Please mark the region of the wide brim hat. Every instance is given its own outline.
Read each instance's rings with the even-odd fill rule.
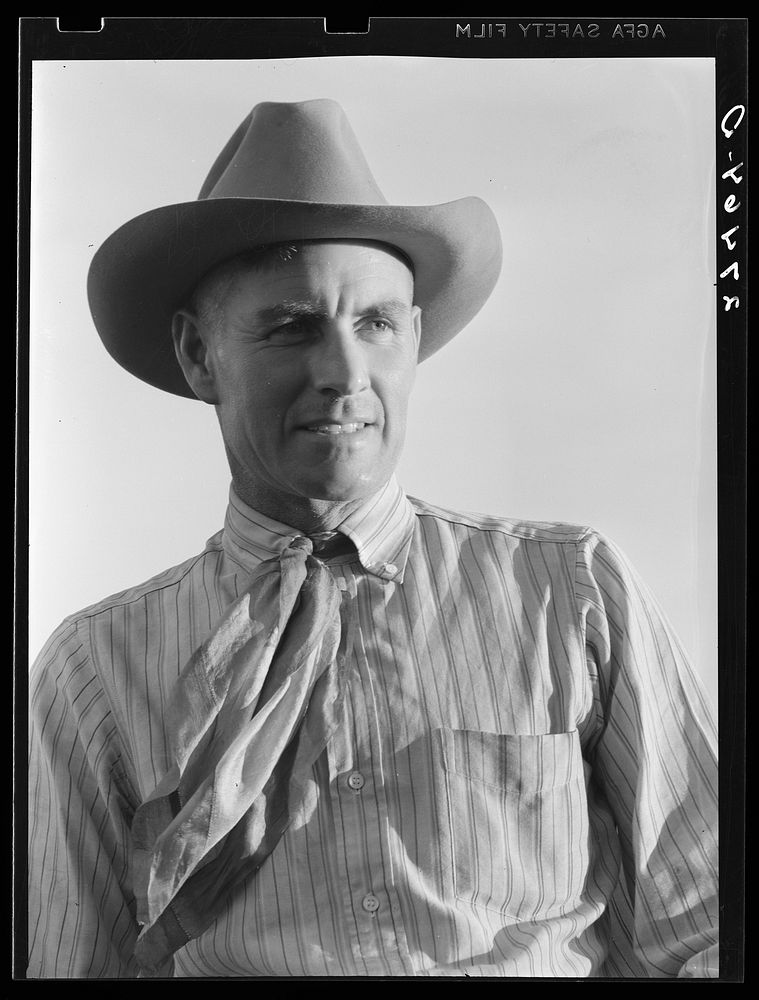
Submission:
[[[377,185],[340,104],[322,99],[296,103],[262,103],[255,106],[217,157],[196,200],[160,207],[135,217],[115,231],[96,252],[88,274],[88,298],[95,326],[107,350],[120,365],[147,383],[178,395],[195,398],[175,357],[171,334],[172,318],[204,275],[221,262],[265,244],[334,239],[381,242],[398,248],[413,264],[415,302],[423,310],[419,360],[425,360],[464,328],[487,301],[501,270],[502,250],[499,227],[489,206],[477,196],[429,206],[390,206]]]

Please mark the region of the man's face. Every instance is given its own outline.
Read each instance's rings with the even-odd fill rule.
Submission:
[[[203,331],[208,345],[207,364],[213,384],[218,415],[238,491],[250,501],[303,498],[345,502],[366,497],[384,485],[396,468],[404,440],[408,399],[414,381],[420,328],[420,310],[413,305],[413,278],[407,266],[388,249],[372,243],[322,242],[301,245],[292,260],[237,273],[226,290],[213,331]]]

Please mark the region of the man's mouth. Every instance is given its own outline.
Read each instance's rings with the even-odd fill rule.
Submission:
[[[342,423],[326,422],[324,423],[316,423],[305,426],[303,429],[310,432],[329,435],[338,435],[353,434],[362,430],[368,425],[363,422],[356,422]]]

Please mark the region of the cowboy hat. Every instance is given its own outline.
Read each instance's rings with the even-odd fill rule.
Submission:
[[[477,196],[431,206],[390,206],[379,189],[340,104],[322,99],[296,103],[261,103],[255,106],[219,154],[196,200],[157,208],[132,219],[110,236],[94,255],[88,274],[88,297],[94,323],[107,350],[124,368],[148,383],[178,395],[195,398],[175,358],[171,336],[171,318],[203,276],[222,261],[265,244],[324,239],[372,240],[397,247],[412,261],[416,300],[423,317],[419,358],[423,361],[458,333],[482,307],[495,285],[500,270],[502,251],[498,225],[490,208]]]

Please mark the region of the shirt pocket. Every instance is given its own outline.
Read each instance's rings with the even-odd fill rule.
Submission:
[[[589,839],[585,771],[577,732],[521,736],[458,730],[439,730],[451,841],[454,893],[458,900],[527,922],[559,915],[573,910],[585,886],[589,860]]]

